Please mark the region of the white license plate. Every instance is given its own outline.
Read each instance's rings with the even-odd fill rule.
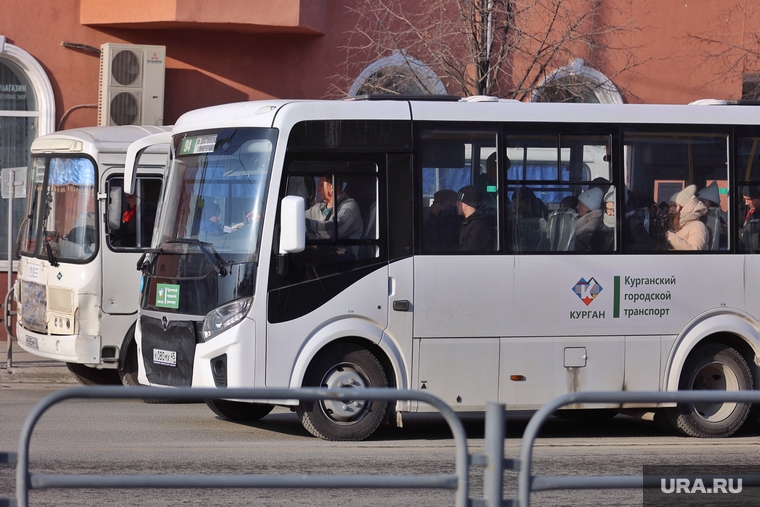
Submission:
[[[158,349],[153,349],[153,360],[154,364],[162,365],[167,366],[176,367],[177,357],[177,352]]]
[[[38,339],[35,337],[27,336],[26,339],[26,343],[28,347],[33,348],[39,350]]]

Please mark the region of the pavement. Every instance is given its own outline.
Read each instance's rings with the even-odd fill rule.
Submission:
[[[0,341],[0,384],[23,383],[35,383],[58,384],[64,385],[68,384],[79,385],[75,376],[68,369],[65,363],[37,356],[23,350],[14,340],[11,347],[11,366],[8,366],[7,356],[7,341]]]

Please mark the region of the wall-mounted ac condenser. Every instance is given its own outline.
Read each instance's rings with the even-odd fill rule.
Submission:
[[[98,126],[118,125],[163,125],[164,91],[166,46],[137,45],[106,43],[101,45],[99,98],[98,105]]]

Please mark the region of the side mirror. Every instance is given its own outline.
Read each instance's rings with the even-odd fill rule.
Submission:
[[[107,213],[107,221],[109,229],[117,229],[121,227],[122,209],[122,189],[119,187],[114,187],[109,189],[109,199]]]
[[[280,231],[279,254],[296,253],[305,250],[305,202],[302,196],[285,196],[281,202],[280,218],[281,224]]]

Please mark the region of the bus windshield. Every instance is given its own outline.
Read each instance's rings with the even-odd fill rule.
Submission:
[[[182,276],[197,276],[215,266],[218,272],[223,265],[255,262],[258,254],[261,222],[263,218],[265,194],[270,175],[273,152],[277,134],[274,129],[225,129],[184,134],[175,138],[175,157],[168,179],[158,226],[158,246],[160,254],[197,255],[200,260],[193,273],[185,272]]]
[[[33,187],[27,202],[27,218],[21,246],[21,253],[34,256],[43,256],[55,264],[59,261],[84,261],[96,254],[97,236],[95,200],[95,168],[91,159],[84,157],[53,157],[34,157],[31,162],[28,180]]]

